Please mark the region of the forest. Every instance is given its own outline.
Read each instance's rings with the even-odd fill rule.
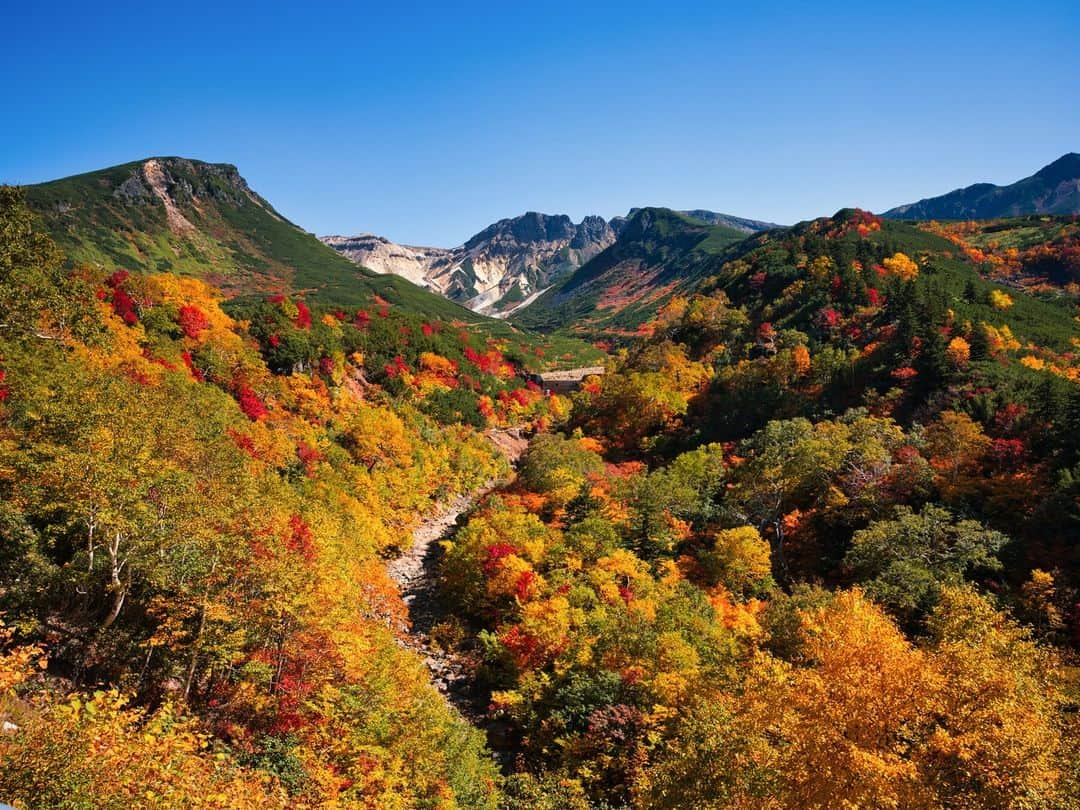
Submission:
[[[0,797],[18,808],[242,807],[501,808],[1080,808],[1080,507],[1080,326],[1076,318],[1076,222],[1067,218],[963,224],[891,222],[854,208],[696,256],[693,289],[666,296],[645,322],[603,340],[607,369],[567,397],[544,392],[529,375],[551,363],[540,341],[410,310],[372,292],[348,306],[281,293],[227,298],[206,279],[68,261],[13,187],[0,187]],[[498,482],[442,543],[437,575],[445,614],[432,639],[464,668],[487,705],[481,723],[467,720],[434,689],[422,659],[399,642],[409,611],[385,569],[435,504]],[[515,471],[484,436],[489,429],[513,425],[532,437]]]

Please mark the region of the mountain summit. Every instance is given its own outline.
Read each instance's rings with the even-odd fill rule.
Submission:
[[[455,248],[420,247],[397,244],[383,237],[370,234],[322,237],[323,242],[358,264],[378,272],[399,275],[463,304],[478,312],[500,315],[509,313],[557,280],[563,278],[614,242],[617,232],[601,216],[588,216],[576,225],[569,216],[528,212],[520,216],[499,220]]]
[[[892,219],[931,220],[981,219],[1032,214],[1080,214],[1080,154],[1069,152],[1032,175],[1007,186],[983,183],[956,190],[944,195],[897,207],[885,212],[884,216]]]
[[[524,308],[547,289],[569,278],[573,272],[612,245],[642,208],[632,208],[626,216],[607,220],[594,214],[575,224],[569,216],[528,212],[520,216],[499,220],[455,248],[422,247],[399,244],[373,234],[322,237],[323,242],[362,266],[378,272],[399,275],[465,305],[477,312],[503,317]],[[746,235],[780,226],[773,224],[699,209],[680,213],[706,224],[725,226]]]
[[[269,202],[252,190],[235,166],[177,157],[154,157],[24,188],[27,201],[72,262],[107,268],[122,268],[131,272],[167,272],[204,278],[231,296],[296,293],[342,306],[366,304],[375,296],[415,311],[456,319],[478,320],[472,313],[403,279],[379,275],[356,266],[277,212]]]

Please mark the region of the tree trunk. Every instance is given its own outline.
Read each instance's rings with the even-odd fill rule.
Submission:
[[[200,644],[206,621],[206,607],[205,604],[200,608],[200,615],[195,637],[193,641],[191,654],[183,692],[184,702],[188,701],[196,669]]]

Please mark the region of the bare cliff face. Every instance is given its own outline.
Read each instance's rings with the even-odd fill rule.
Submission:
[[[569,277],[574,271],[613,244],[638,209],[631,209],[628,215],[607,220],[599,216],[587,216],[578,224],[565,215],[549,215],[533,212],[494,223],[456,248],[419,247],[397,244],[383,237],[370,234],[322,237],[322,241],[356,263],[381,273],[393,273],[465,305],[480,313],[501,318],[525,308],[545,290]],[[709,224],[721,224],[747,234],[779,226],[773,224],[700,210],[683,213]]]
[[[533,297],[556,281],[564,278],[615,241],[617,231],[600,216],[589,216],[576,224],[567,216],[530,212],[521,216],[496,222],[458,247],[449,249],[400,245],[370,233],[352,237],[334,236],[323,237],[324,242],[353,261],[378,272],[400,275],[484,314],[503,316],[529,302]]]
[[[436,266],[450,266],[454,252],[450,249],[401,245],[375,234],[361,234],[349,237],[337,236],[322,237],[322,241],[356,263],[380,273],[399,275],[418,285],[438,289],[428,281],[428,276]]]

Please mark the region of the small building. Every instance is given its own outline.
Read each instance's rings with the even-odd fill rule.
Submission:
[[[536,383],[541,386],[544,390],[559,394],[565,394],[578,390],[586,377],[603,375],[606,369],[602,366],[593,366],[579,368],[544,372],[533,376]]]

